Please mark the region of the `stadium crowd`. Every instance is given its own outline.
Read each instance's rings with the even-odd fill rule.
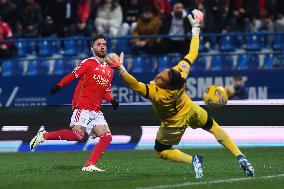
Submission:
[[[160,34],[171,35],[188,35],[192,29],[187,27],[185,16],[189,10],[196,8],[205,12],[205,21],[202,27],[203,33],[245,32],[271,32],[284,30],[284,1],[278,0],[252,0],[248,1],[242,0],[0,0],[0,40],[9,39],[29,38],[62,37],[78,36],[91,37],[101,33],[107,34],[109,36],[125,36],[127,35],[135,37],[139,36]],[[136,38],[131,41],[133,53],[138,53],[143,52],[147,53],[157,49],[162,52],[173,52],[184,53],[188,50],[187,43],[183,38],[171,37],[173,38],[152,39],[154,38]],[[9,54],[9,49],[14,47],[11,43],[2,42],[0,45],[0,60],[14,55],[13,50]]]

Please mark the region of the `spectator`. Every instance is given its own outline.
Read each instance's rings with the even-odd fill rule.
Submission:
[[[283,33],[284,29],[284,15],[282,14],[278,14],[278,16],[275,22],[274,27],[276,32],[281,32],[282,31]]]
[[[57,36],[56,29],[56,27],[54,19],[50,13],[50,9],[52,9],[52,5],[54,4],[55,0],[46,1],[44,0],[39,0],[37,1],[40,6],[42,11],[43,21],[41,24],[40,29],[40,33],[42,37],[44,37]]]
[[[162,25],[160,29],[160,34],[169,35],[179,35],[183,36],[191,33],[190,27],[186,27],[190,25],[188,22],[188,19],[186,18],[187,14],[184,8],[182,3],[176,2],[173,7],[173,11],[171,15],[165,17],[162,21]],[[163,48],[162,52],[166,53],[173,52],[177,52],[185,55],[188,50],[188,43],[185,39],[184,37],[174,37],[172,38],[163,38],[161,41],[161,45],[158,45]]]
[[[172,8],[174,5],[174,4],[178,3],[178,2],[183,4],[184,7],[186,11],[188,11],[192,9],[192,10],[197,7],[196,4],[201,0],[173,0],[169,1]]]
[[[246,8],[246,1],[244,0],[228,0],[227,9],[228,7],[227,23],[227,31],[233,32],[237,31],[242,32],[248,32],[249,30],[249,21],[248,14]]]
[[[91,21],[90,20],[90,15],[92,7],[93,7],[92,4],[91,0],[80,0],[80,1],[77,7],[76,16],[75,22],[70,26],[70,30],[69,31],[70,35],[74,35],[91,36],[92,34],[92,30],[93,30]]]
[[[215,32],[219,33],[223,31],[225,19],[225,17],[224,12],[225,14],[224,5],[224,0],[208,0],[204,2],[205,4],[205,10],[207,17],[205,21],[206,31],[207,32]]]
[[[237,75],[235,77],[234,75],[233,85],[227,85],[225,88],[228,94],[230,100],[241,100],[248,99],[248,89],[245,85],[245,83],[242,77],[243,76]]]
[[[70,25],[74,22],[76,13],[76,8],[78,4],[78,0],[53,0],[49,1],[41,0],[43,1],[41,7],[43,8],[44,18],[44,27],[46,27],[50,29],[50,31],[46,35],[54,34],[60,37],[66,37],[69,32]]]
[[[13,32],[14,30],[16,18],[15,17],[16,10],[17,8],[15,4],[9,0],[0,0],[0,16],[2,16],[2,20],[10,25],[12,29]]]
[[[138,19],[137,25],[132,33],[133,37],[144,35],[153,35],[158,34],[161,25],[161,21],[159,17],[154,14],[155,11],[151,8],[147,7],[143,9],[141,14]],[[157,41],[153,38],[136,38],[132,41],[133,43],[133,53],[157,53],[156,42]]]
[[[122,36],[127,35],[133,31],[137,24],[137,20],[139,15],[141,11],[141,7],[143,7],[143,1],[141,0],[125,0],[122,7],[123,9],[123,23],[118,34]]]
[[[272,18],[276,13],[276,8],[274,7],[274,3],[276,3],[269,0],[250,0],[252,1],[247,1],[248,6],[247,10],[249,13],[251,19],[250,28],[250,32],[255,32],[264,31],[273,32],[273,27]]]
[[[97,16],[95,20],[95,26],[98,33],[101,34],[103,33],[110,36],[116,36],[118,33],[119,29],[121,26],[123,17],[122,14],[122,9],[120,5],[118,4],[116,0],[100,0],[100,1],[97,8]]]
[[[3,40],[5,40],[13,37],[13,36],[12,32],[8,23],[2,21],[1,15],[0,17],[0,41]],[[0,60],[10,58],[12,43],[10,42],[0,42]]]
[[[145,5],[146,7],[150,7],[155,8],[156,11],[160,17],[160,18],[164,18],[163,17],[171,14],[171,8],[168,0],[146,0],[145,3],[146,1]]]
[[[40,6],[39,6],[35,0],[25,0],[21,6],[19,8],[17,18],[18,21],[17,26],[17,36],[22,37],[38,37],[40,33],[40,27],[39,29],[42,19],[42,15]]]

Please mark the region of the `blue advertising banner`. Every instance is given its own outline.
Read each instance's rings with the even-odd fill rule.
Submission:
[[[249,99],[279,99],[284,98],[284,88],[281,83],[284,79],[284,70],[280,69],[278,70],[264,70],[242,71],[212,72],[214,71],[206,72],[191,72],[186,82],[187,92],[190,97],[194,100],[201,100],[203,92],[208,86],[212,84],[224,86],[233,83],[233,76],[238,75],[242,76],[249,91]],[[30,106],[47,105],[70,104],[72,99],[73,91],[78,81],[75,81],[55,95],[49,95],[50,88],[58,82],[63,76],[19,76],[17,77],[0,77],[0,106]],[[147,100],[131,90],[122,82],[120,78],[116,75],[113,80],[112,88],[113,96],[118,99],[118,101],[122,103],[141,102],[146,102]],[[156,73],[148,73],[146,74],[133,74],[137,79],[143,82],[148,83],[155,77]]]

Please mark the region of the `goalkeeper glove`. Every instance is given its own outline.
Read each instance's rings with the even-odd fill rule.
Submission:
[[[115,99],[112,99],[111,102],[113,109],[114,110],[116,110],[118,108],[119,104]]]
[[[191,12],[192,13],[188,15],[188,19],[192,27],[192,35],[199,35],[200,33],[200,25],[204,18],[204,16],[202,12],[196,9],[195,9]]]
[[[62,87],[58,85],[56,85],[52,87],[50,91],[51,96],[52,95],[58,92]]]
[[[116,53],[110,53],[110,54],[106,56],[106,61],[108,65],[112,68],[116,69],[116,70],[120,68],[120,66],[124,65],[123,64],[124,54],[123,51],[120,55],[119,57]]]

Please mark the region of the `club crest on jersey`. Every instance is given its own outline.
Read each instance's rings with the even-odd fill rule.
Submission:
[[[188,63],[185,63],[185,62],[181,64],[181,69],[185,72],[187,72],[189,68],[189,67]]]

